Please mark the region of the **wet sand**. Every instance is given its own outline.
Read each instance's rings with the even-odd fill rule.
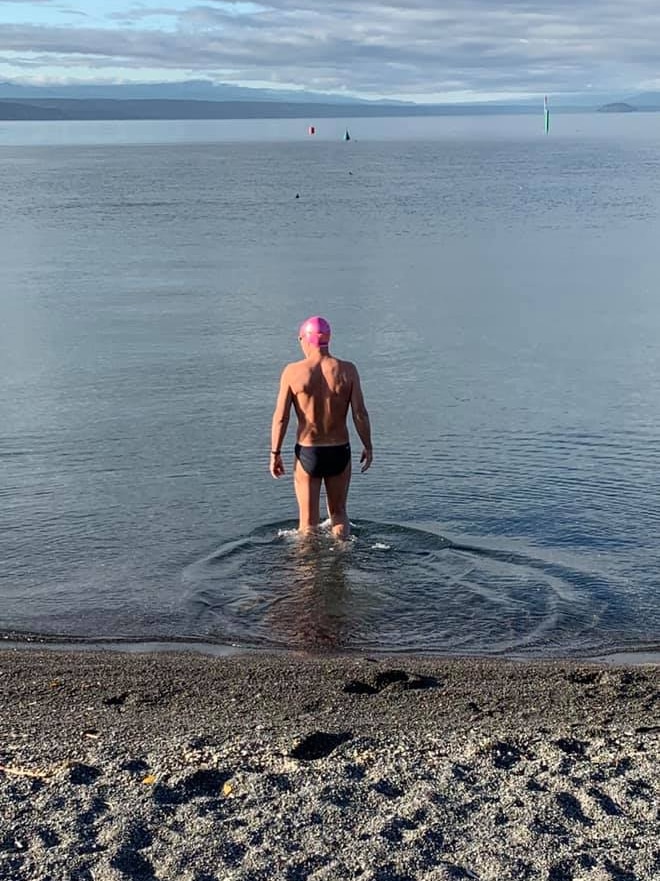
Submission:
[[[243,655],[225,658],[188,653],[128,654],[120,652],[0,651],[0,879],[47,881],[119,881],[126,878],[189,881],[280,879],[362,879],[368,881],[475,879],[482,881],[650,881],[660,871],[660,853],[656,839],[660,727],[658,667],[464,660]]]

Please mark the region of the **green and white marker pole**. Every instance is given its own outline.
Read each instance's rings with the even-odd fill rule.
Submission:
[[[546,134],[549,132],[550,124],[550,114],[547,95],[544,98],[544,130]]]

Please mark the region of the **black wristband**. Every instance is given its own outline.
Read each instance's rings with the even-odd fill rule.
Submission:
[[[271,451],[271,455],[277,456],[281,455],[281,450],[277,450],[275,451]]]

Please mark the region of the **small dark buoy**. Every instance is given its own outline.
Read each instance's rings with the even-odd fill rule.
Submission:
[[[298,194],[297,192],[295,198],[298,199],[300,198],[299,192]]]

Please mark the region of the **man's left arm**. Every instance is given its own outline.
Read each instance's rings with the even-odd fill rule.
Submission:
[[[281,449],[287,430],[293,398],[289,381],[289,370],[285,367],[280,380],[280,387],[272,421],[270,464],[270,472],[275,479],[285,474],[285,470],[281,455]]]

